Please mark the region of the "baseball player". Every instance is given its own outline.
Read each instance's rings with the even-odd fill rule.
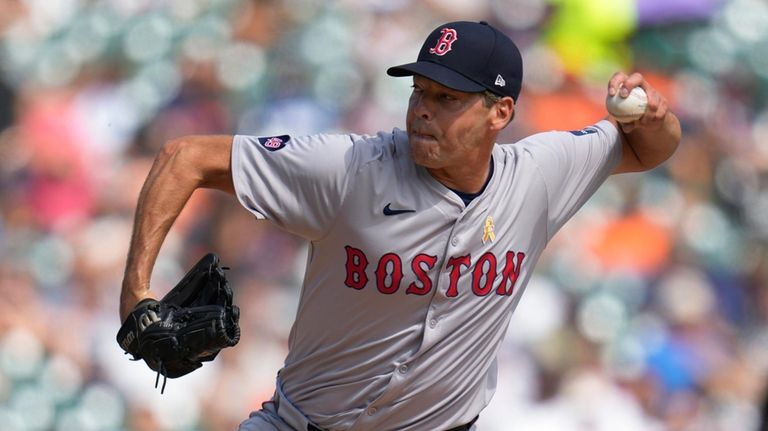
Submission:
[[[141,298],[156,296],[149,290],[151,269],[166,233],[196,187],[216,188],[233,194],[257,219],[265,219],[310,241],[307,267],[285,365],[277,374],[275,396],[241,424],[239,430],[470,430],[496,387],[496,356],[509,320],[548,241],[612,173],[643,171],[659,165],[674,152],[680,139],[680,124],[663,99],[639,74],[616,73],[607,85],[610,95],[640,86],[649,94],[648,110],[639,121],[620,125],[611,116],[580,131],[540,133],[510,145],[496,145],[496,136],[513,119],[523,77],[522,60],[517,47],[507,36],[485,22],[451,22],[438,27],[427,38],[415,62],[388,69],[389,75],[413,79],[405,130],[396,129],[371,135],[198,136],[181,138],[167,143],[155,162],[140,196],[121,299],[121,314],[124,318]]]

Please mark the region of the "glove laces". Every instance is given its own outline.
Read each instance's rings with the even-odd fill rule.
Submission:
[[[163,394],[166,386],[167,380],[167,371],[164,366],[164,365],[161,360],[157,373],[155,384],[155,388],[157,388],[159,383],[159,378],[161,374],[163,375],[164,379],[163,378],[163,383],[161,389],[161,394]]]

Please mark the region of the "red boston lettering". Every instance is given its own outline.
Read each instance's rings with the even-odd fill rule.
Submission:
[[[494,281],[496,276],[496,268],[497,264],[495,255],[490,252],[486,252],[479,258],[474,267],[472,281],[472,289],[474,294],[480,296],[486,296],[492,290]],[[480,282],[484,275],[485,277],[485,282],[481,287]],[[484,268],[487,262],[488,264],[488,269],[484,273]]]
[[[359,249],[349,246],[345,246],[346,253],[347,257],[346,262],[346,274],[345,285],[358,290],[362,289],[368,283],[368,278],[365,272],[368,264],[368,260],[364,252]]]
[[[413,260],[411,264],[411,268],[417,279],[421,283],[421,287],[418,286],[416,282],[412,282],[406,290],[406,294],[425,295],[431,291],[432,286],[432,282],[427,273],[431,269],[436,265],[437,257],[424,254],[418,254]],[[423,267],[424,264],[426,268]]]
[[[463,255],[465,256],[452,257],[447,261],[447,266],[451,267],[450,278],[450,283],[448,288],[446,292],[446,297],[454,297],[458,295],[458,280],[460,275],[461,267],[469,267],[471,263],[470,255]]]
[[[517,280],[525,257],[525,253],[519,252],[516,254],[517,258],[517,265],[514,264],[515,254],[512,250],[506,253],[506,258],[505,267],[502,274],[502,279],[497,289],[496,293],[499,295],[512,295]],[[505,288],[508,280],[510,283],[509,289]]]
[[[468,268],[471,273],[471,285],[472,293],[477,296],[487,296],[492,292],[499,277],[496,295],[509,296],[513,294],[526,254],[522,252],[506,251],[503,270],[497,272],[501,263],[498,257],[491,252],[484,252],[473,265],[470,255],[456,256],[447,258],[446,267],[449,271],[448,286],[445,293],[446,297],[457,297],[459,293],[459,279]],[[403,260],[398,254],[390,252],[385,254],[378,260],[374,274],[377,289],[380,293],[388,295],[394,294],[399,290],[404,278]],[[439,260],[437,256],[420,253],[411,260],[410,265],[412,281],[407,285],[406,294],[423,296],[431,292],[436,281],[430,278],[430,271],[435,268]],[[369,281],[367,272],[369,260],[363,251],[355,247],[345,246],[346,256],[346,277],[344,282],[347,287],[358,290],[364,289]]]
[[[375,272],[378,290],[384,294],[393,294],[398,290],[403,276],[401,259],[397,254],[391,253],[387,253],[381,257]],[[386,284],[386,279],[387,275],[391,275],[391,280],[389,285]],[[387,267],[391,265],[391,272],[387,272]]]

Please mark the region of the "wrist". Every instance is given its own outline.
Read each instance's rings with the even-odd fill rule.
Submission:
[[[149,278],[136,271],[130,271],[126,270],[123,277],[122,285],[122,289],[124,293],[129,292],[140,292],[149,290]]]
[[[120,317],[122,322],[126,318],[139,302],[145,299],[155,297],[154,293],[149,288],[148,283],[133,282],[129,277],[124,278],[120,297],[119,310]]]

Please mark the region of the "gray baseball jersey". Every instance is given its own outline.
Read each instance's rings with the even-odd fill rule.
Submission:
[[[611,123],[602,121],[581,131],[539,133],[512,145],[495,145],[492,155],[493,173],[484,192],[465,207],[458,195],[441,184],[411,159],[405,131],[382,132],[374,136],[332,135],[260,137],[236,136],[233,143],[232,168],[237,198],[250,212],[310,241],[306,272],[295,322],[290,333],[288,355],[277,379],[280,400],[321,428],[332,430],[442,430],[469,422],[489,403],[496,386],[496,355],[511,316],[547,242],[605,180],[622,156],[619,133]]]

